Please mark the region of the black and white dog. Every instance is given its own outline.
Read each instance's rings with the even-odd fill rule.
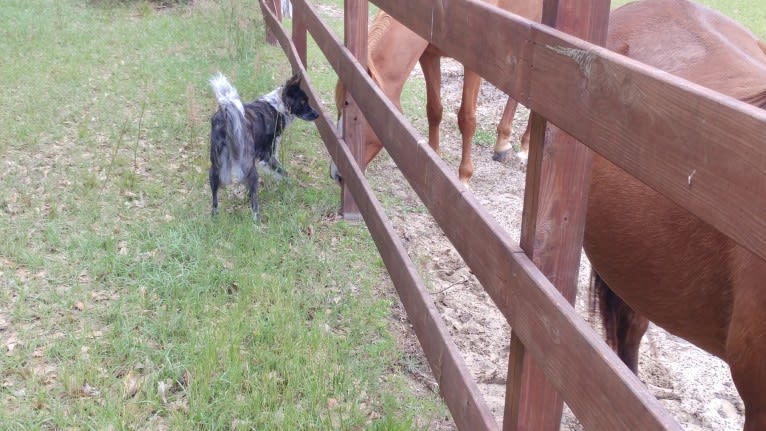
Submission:
[[[300,88],[300,75],[295,75],[282,86],[252,103],[243,104],[236,89],[231,85],[225,76],[220,73],[209,80],[219,105],[219,109],[211,119],[211,137],[209,181],[212,193],[212,214],[216,214],[218,210],[218,190],[220,186],[235,183],[244,183],[248,188],[254,220],[259,222],[258,185],[259,179],[258,168],[265,168],[279,178],[286,174],[277,159],[282,132],[296,117],[308,121],[314,121],[319,114],[309,106],[307,94]]]

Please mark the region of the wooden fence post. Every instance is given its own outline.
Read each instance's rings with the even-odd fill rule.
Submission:
[[[277,20],[281,22],[282,16],[281,0],[267,0],[266,3],[269,8],[270,8],[277,18]],[[274,45],[278,45],[278,41],[276,37],[273,33],[270,27],[267,26],[267,34],[266,39],[269,44]]]
[[[292,39],[299,58],[302,63],[304,68],[308,68],[307,63],[307,31],[302,11],[294,10],[292,18]]]
[[[361,64],[366,66],[367,60],[368,0],[344,0],[344,38],[346,46]],[[364,146],[366,122],[360,109],[347,91],[345,105],[343,109],[343,138],[361,169],[364,170]],[[345,220],[357,221],[361,219],[361,215],[359,209],[347,187],[342,185],[342,214]]]
[[[582,245],[592,156],[588,149],[573,138],[551,125],[541,116],[533,113],[530,118],[532,129],[521,238],[521,247],[536,265],[562,293],[570,303],[574,303],[577,290],[578,271]],[[542,371],[525,351],[522,343],[512,333],[503,428],[506,431],[525,431],[529,430],[552,431],[559,430],[564,401],[553,386],[548,383]],[[606,39],[610,0],[544,0],[543,23],[592,42],[603,45]]]

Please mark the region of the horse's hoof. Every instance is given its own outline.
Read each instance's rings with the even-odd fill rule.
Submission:
[[[498,162],[503,163],[510,161],[513,157],[513,150],[514,149],[510,148],[508,149],[503,151],[497,152],[497,151],[493,154],[492,158],[493,160]]]
[[[211,212],[211,216],[214,217],[218,215],[218,208],[212,208]]]

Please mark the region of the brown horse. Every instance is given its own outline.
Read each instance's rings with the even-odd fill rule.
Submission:
[[[368,71],[385,95],[401,110],[400,97],[404,84],[418,61],[423,71],[427,94],[426,110],[429,128],[429,144],[434,151],[440,152],[439,127],[442,119],[440,58],[445,55],[436,46],[432,45],[384,12],[379,11],[370,26],[368,38]],[[481,80],[480,76],[465,68],[461,104],[458,113],[458,124],[462,138],[462,156],[458,171],[460,180],[466,184],[470,181],[474,169],[471,154],[472,141],[476,128],[476,107]],[[532,20],[540,21],[542,12],[542,0],[486,0],[491,4]],[[510,135],[510,128],[516,108],[516,101],[509,97],[503,117],[498,127],[498,144],[496,144],[496,154],[506,155],[510,146],[507,142]],[[368,125],[365,138],[365,166],[382,150],[382,144]],[[345,90],[339,81],[336,87],[336,102],[339,112],[345,100]],[[505,137],[501,145],[500,136]]]
[[[766,262],[704,222],[604,159],[596,155],[593,165],[584,242],[584,248],[595,272],[594,289],[601,290],[601,309],[608,340],[631,369],[636,370],[639,344],[650,320],[674,334],[686,339],[728,363],[734,382],[745,405],[745,431],[766,430],[766,320],[762,317],[766,307]],[[742,26],[711,10],[685,0],[646,0],[629,4],[612,12],[607,45],[610,49],[738,99],[766,108],[766,46]]]

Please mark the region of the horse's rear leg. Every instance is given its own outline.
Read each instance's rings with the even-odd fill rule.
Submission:
[[[440,155],[440,133],[439,129],[443,113],[443,108],[440,91],[441,87],[441,77],[440,62],[441,56],[433,49],[429,47],[424,51],[419,60],[424,76],[426,87],[426,111],[428,122],[429,144],[436,153]]]
[[[497,135],[494,149],[493,160],[503,162],[509,161],[513,153],[510,138],[512,130],[512,124],[518,103],[515,99],[509,96],[502,115],[497,127]]]
[[[648,319],[637,313],[611,290],[601,277],[593,272],[592,301],[597,301],[603,324],[607,342],[616,352],[620,358],[633,372],[637,374],[639,349],[641,340],[648,327]]]
[[[726,360],[730,367],[733,380],[745,406],[745,422],[744,431],[759,431],[766,430],[766,325],[763,318],[763,313],[766,308],[766,291],[763,287],[763,282],[766,278],[766,265],[757,257],[739,248],[736,253],[740,257],[741,269],[733,282],[733,304],[726,342]]]
[[[458,112],[458,124],[462,137],[462,155],[459,170],[459,178],[464,184],[468,185],[472,176],[474,168],[471,155],[472,144],[472,140],[475,133],[477,121],[476,116],[476,107],[481,81],[481,77],[477,74],[469,70],[465,69],[461,106]]]

